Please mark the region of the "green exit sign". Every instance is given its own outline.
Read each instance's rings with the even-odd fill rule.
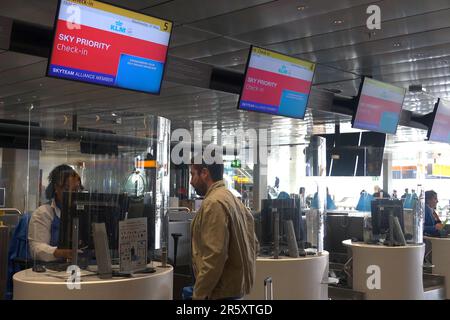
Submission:
[[[233,160],[231,163],[231,167],[234,168],[241,168],[241,161],[239,160]]]

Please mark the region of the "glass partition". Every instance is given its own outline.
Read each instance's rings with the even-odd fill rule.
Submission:
[[[114,270],[123,271],[125,249],[131,251],[129,263],[132,271],[138,265],[133,262],[140,259],[146,263],[156,261],[166,262],[168,242],[168,220],[170,165],[169,151],[170,145],[170,120],[160,117],[129,112],[103,112],[95,113],[84,112],[80,115],[41,110],[37,112],[30,107],[28,121],[0,121],[0,125],[14,133],[17,139],[9,145],[2,144],[2,185],[5,189],[5,206],[17,209],[21,217],[29,220],[27,235],[23,240],[26,245],[20,254],[17,269],[41,266],[57,269],[66,267],[74,261],[83,268],[95,263],[95,241],[93,237],[94,223],[105,223],[106,237]],[[144,218],[145,222],[136,219],[147,232],[147,238],[130,242],[119,231],[119,221],[129,221],[136,218]],[[73,255],[75,246],[79,249],[76,261]]]

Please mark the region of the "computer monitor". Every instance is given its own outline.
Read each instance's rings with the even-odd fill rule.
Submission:
[[[251,47],[246,69],[244,82],[237,109],[258,112],[300,119],[304,119],[313,79],[315,68],[315,64],[301,59],[258,47],[253,46]]]
[[[435,105],[434,110],[432,114],[432,121],[429,127],[427,135],[428,139],[431,141],[441,142],[446,143],[450,143],[450,130],[448,125],[450,122],[450,101],[442,100],[444,99],[439,99]]]
[[[94,249],[94,243],[92,233],[92,223],[105,223],[109,248],[116,251],[118,247],[118,241],[119,221],[125,219],[128,208],[128,198],[126,194],[111,194],[80,192],[64,192],[61,213],[59,240],[58,248],[68,249],[72,249],[72,237],[73,217],[79,217],[78,249]]]
[[[395,226],[391,226],[389,220],[391,215],[394,217],[398,218],[399,223],[401,231],[403,237],[405,229],[404,228],[403,205],[402,201],[397,199],[376,199],[371,202],[372,232],[375,238],[380,238],[384,235],[386,236],[386,240],[397,242],[403,242],[404,239],[399,239],[395,230],[390,227],[395,228]],[[392,239],[392,234],[395,239]]]
[[[261,219],[261,236],[260,240],[261,250],[265,247],[271,246],[274,240],[274,227],[275,219],[273,210],[274,208],[278,211],[280,219],[279,228],[279,235],[281,240],[280,245],[286,247],[287,245],[287,228],[285,223],[290,220],[293,222],[294,232],[298,246],[298,247],[303,248],[304,246],[303,242],[306,240],[305,225],[298,207],[294,199],[269,199],[267,200],[262,200]]]
[[[155,94],[159,94],[166,64],[168,50],[172,27],[172,22],[95,0],[83,1],[60,0],[56,12],[53,43],[47,69],[47,76],[100,85]]]
[[[352,127],[355,128],[390,134],[395,134],[399,123],[404,99],[406,94],[406,89],[398,87],[366,77],[363,78],[359,93],[359,99],[356,111],[353,116],[352,121]]]

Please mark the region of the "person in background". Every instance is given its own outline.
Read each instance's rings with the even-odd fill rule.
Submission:
[[[374,191],[373,197],[376,198],[380,199],[383,198],[390,198],[389,194],[383,190],[377,185],[374,188],[375,193]]]
[[[51,171],[48,178],[49,183],[45,191],[46,198],[49,202],[39,207],[33,212],[29,223],[28,232],[29,248],[33,259],[43,261],[53,261],[62,258],[71,259],[71,249],[57,249],[59,237],[60,220],[62,203],[63,192],[77,192],[82,190],[81,179],[77,172],[68,165],[63,164],[56,167]]]
[[[392,195],[392,199],[398,199],[397,190],[394,189]]]
[[[299,190],[299,200],[300,206],[301,208],[305,208],[306,206],[306,191],[304,187],[300,187]]]
[[[250,212],[225,186],[223,179],[224,164],[206,164],[203,159],[202,164],[192,164],[191,171],[191,183],[198,195],[204,196],[204,200],[191,225],[191,235],[192,261],[195,280],[191,299],[237,299],[249,294],[254,282],[256,269],[256,258],[258,250],[258,243],[255,233],[253,216]]]
[[[418,197],[415,191],[415,189],[412,189],[412,190],[411,194],[413,199],[416,200],[418,200]]]
[[[404,202],[404,198],[405,199],[408,197],[409,193],[409,189],[407,188],[405,188],[405,192],[401,197],[401,198]]]
[[[279,185],[280,181],[278,177],[275,177],[275,180],[274,187],[277,191],[279,189]]]
[[[435,236],[439,236],[441,231],[444,227],[438,215],[435,210],[438,202],[437,192],[430,190],[425,192],[425,216],[424,231],[423,229],[424,235]]]

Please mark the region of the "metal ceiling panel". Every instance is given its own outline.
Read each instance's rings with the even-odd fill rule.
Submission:
[[[138,11],[144,9],[156,6],[168,2],[168,0],[100,0],[102,1],[110,4],[115,5],[129,9]]]
[[[217,1],[205,0],[191,0],[187,1],[179,0],[169,1],[161,5],[144,10],[142,12],[151,14],[169,19],[179,23],[187,23],[225,14],[231,12],[242,10],[248,7],[251,7],[268,2],[274,2],[274,0],[244,0],[246,1],[238,0]]]
[[[217,34],[209,32],[200,30],[186,26],[175,26],[173,29],[170,41],[170,47],[169,52],[171,53],[175,48],[192,43],[203,41],[210,39],[217,38]]]
[[[58,0],[16,0],[12,1],[2,0],[0,3],[0,11],[1,15],[11,18],[49,27],[53,26]]]
[[[293,0],[281,0],[254,7],[247,8],[247,9],[221,16],[208,19],[190,24],[193,26],[228,36],[240,34],[256,30],[261,30],[270,27],[287,23],[296,20],[338,10],[351,8],[351,7],[369,3],[369,0],[335,1],[331,2],[327,0],[309,0],[300,2]],[[253,38],[243,36],[241,39],[246,40],[252,43],[262,43]],[[286,35],[286,31],[275,35],[280,39]],[[304,7],[304,10],[299,10],[298,7]],[[306,29],[304,25],[302,29]]]
[[[235,36],[240,39],[267,45],[301,38],[324,34],[333,33],[344,30],[366,26],[366,21],[369,16],[366,11],[369,2],[374,1],[361,1],[355,4],[350,8],[338,8],[343,1],[333,1],[335,2],[324,1],[322,13],[321,15],[297,19],[291,22],[283,24],[279,23],[276,26],[250,33]],[[432,12],[449,8],[450,4],[447,0],[436,0],[431,6],[429,2],[424,1],[410,0],[385,0],[375,3],[380,7],[382,24],[381,32],[384,32],[385,25],[391,20],[395,20],[402,19],[409,16],[421,15],[428,12]],[[335,9],[328,7],[334,3]],[[371,30],[365,29],[368,33]],[[211,30],[205,27],[204,29]]]

